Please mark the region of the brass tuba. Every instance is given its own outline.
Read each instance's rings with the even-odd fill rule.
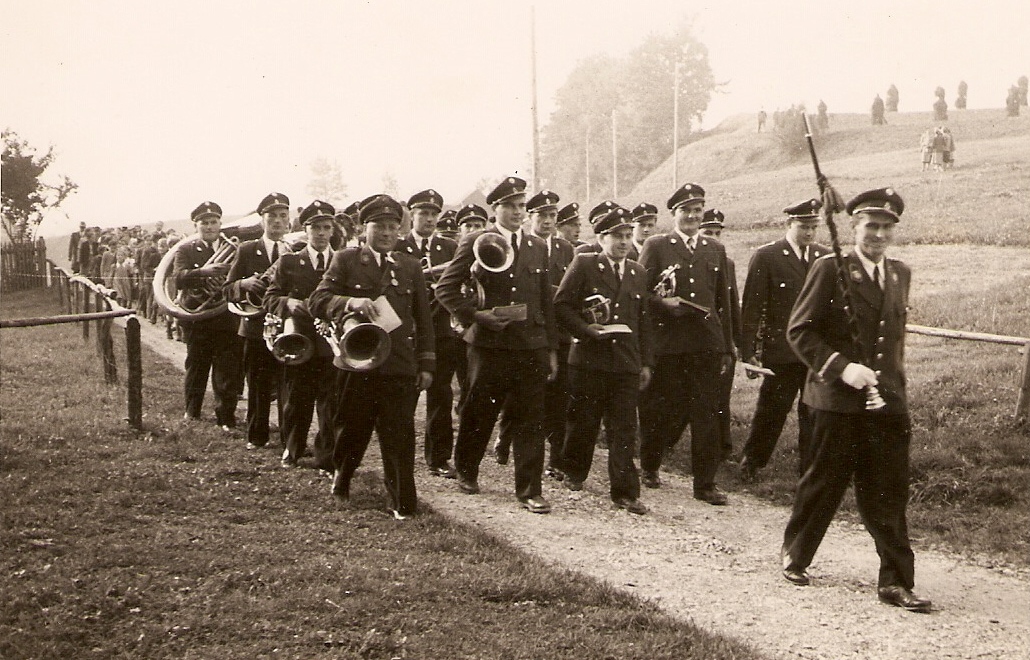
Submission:
[[[350,371],[370,371],[382,365],[389,356],[392,345],[389,333],[382,327],[368,321],[365,316],[357,312],[351,312],[344,316],[341,323],[319,319],[315,321],[316,331],[328,341],[335,357],[339,358]]]
[[[306,362],[314,355],[315,345],[313,340],[297,330],[296,323],[292,317],[282,318],[273,314],[265,314],[263,336],[267,347],[275,359],[287,365],[298,365]]]
[[[199,233],[187,237],[168,250],[161,260],[155,272],[152,286],[155,301],[163,307],[169,315],[181,320],[190,321],[197,321],[215,316],[224,312],[228,306],[223,289],[225,277],[208,278],[201,293],[188,295],[177,289],[175,281],[174,262],[177,252],[187,243],[200,237]],[[235,256],[239,241],[235,238],[220,234],[222,245],[208,260],[205,265],[230,262]]]

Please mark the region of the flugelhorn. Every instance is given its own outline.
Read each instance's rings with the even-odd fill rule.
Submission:
[[[677,286],[676,271],[680,268],[680,264],[675,263],[663,270],[659,277],[659,279],[653,290],[656,295],[661,298],[667,298],[675,296],[676,286]]]
[[[262,297],[255,294],[249,291],[245,291],[242,301],[228,301],[228,310],[234,314],[243,318],[253,318],[261,315],[264,311],[262,307]],[[270,282],[262,275],[260,279],[267,286]]]
[[[273,314],[265,314],[263,335],[267,347],[275,359],[287,365],[298,365],[306,362],[314,355],[315,346],[313,340],[297,330],[296,323],[292,317],[282,318]]]
[[[223,289],[225,282],[225,276],[207,278],[201,291],[188,293],[177,289],[175,281],[174,262],[178,250],[191,241],[200,238],[200,234],[195,234],[185,238],[163,256],[155,272],[152,286],[155,300],[172,316],[181,320],[196,321],[216,316],[226,311],[228,305]],[[220,234],[221,245],[204,265],[230,262],[234,258],[238,245],[238,239]]]
[[[335,357],[339,359],[347,369],[354,371],[369,371],[377,368],[383,364],[390,354],[392,343],[389,333],[379,325],[369,322],[365,316],[357,312],[351,312],[344,316],[340,323],[316,319],[315,323],[316,331],[327,340]]]
[[[584,299],[583,316],[588,324],[597,324],[604,325],[609,322],[611,313],[611,299],[599,294],[594,294]]]
[[[475,260],[473,267],[473,275],[477,269],[494,273],[500,273],[508,270],[514,262],[514,251],[510,243],[501,234],[492,232],[484,232],[477,237],[473,244],[473,253]]]

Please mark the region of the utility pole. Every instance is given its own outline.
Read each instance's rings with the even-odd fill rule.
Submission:
[[[591,177],[590,144],[590,128],[588,124],[585,130],[585,161],[586,197],[584,205],[589,204],[591,197]]]
[[[534,192],[539,189],[539,138],[538,115],[537,83],[536,72],[537,68],[536,63],[535,15],[535,5],[531,5],[531,71],[532,89],[531,93],[532,103],[532,149],[533,167],[532,184]]]
[[[618,174],[617,155],[617,120],[616,109],[613,108],[611,115],[612,129],[612,181],[613,199],[618,198],[617,178]]]
[[[673,145],[672,158],[673,162],[672,175],[672,189],[678,188],[678,146],[679,124],[679,87],[680,69],[681,65],[678,61],[675,65],[673,99]]]

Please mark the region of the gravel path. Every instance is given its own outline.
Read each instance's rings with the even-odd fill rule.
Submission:
[[[719,633],[747,641],[774,658],[930,658],[1030,658],[1030,573],[980,566],[952,554],[926,550],[915,544],[917,592],[934,600],[934,613],[923,616],[878,603],[875,592],[878,562],[871,539],[859,525],[834,522],[810,570],[813,585],[797,588],[780,577],[778,554],[788,510],[742,494],[731,494],[728,507],[715,507],[693,500],[690,479],[663,474],[664,486],[658,490],[643,489],[642,499],[652,510],[647,516],[635,516],[612,507],[607,495],[606,454],[599,450],[584,492],[573,493],[546,479],[544,494],[555,507],[551,515],[534,515],[520,509],[514,498],[512,468],[495,465],[488,455],[479,478],[483,493],[472,497],[458,492],[455,482],[427,476],[419,458],[417,472],[420,499],[437,511],[501,537],[559,567],[573,569],[655,602],[672,614]],[[143,342],[181,368],[185,357],[185,344],[165,340],[162,327],[143,322]],[[378,470],[378,451],[370,450],[365,469]]]

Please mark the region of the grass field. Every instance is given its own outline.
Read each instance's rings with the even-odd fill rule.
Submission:
[[[0,504],[0,657],[7,659],[77,657],[186,658],[324,657],[341,658],[760,658],[757,652],[663,615],[656,606],[622,594],[609,587],[541,563],[509,545],[429,511],[412,521],[397,523],[385,511],[376,474],[362,470],[350,508],[336,508],[328,494],[328,482],[311,470],[283,470],[263,452],[245,452],[243,439],[218,433],[212,423],[181,421],[181,371],[144,352],[146,433],[138,436],[125,425],[124,389],[105,386],[97,357],[74,325],[2,331]],[[10,319],[58,312],[56,302],[21,293],[3,297],[2,316]],[[117,339],[118,363],[124,369],[124,342]]]

